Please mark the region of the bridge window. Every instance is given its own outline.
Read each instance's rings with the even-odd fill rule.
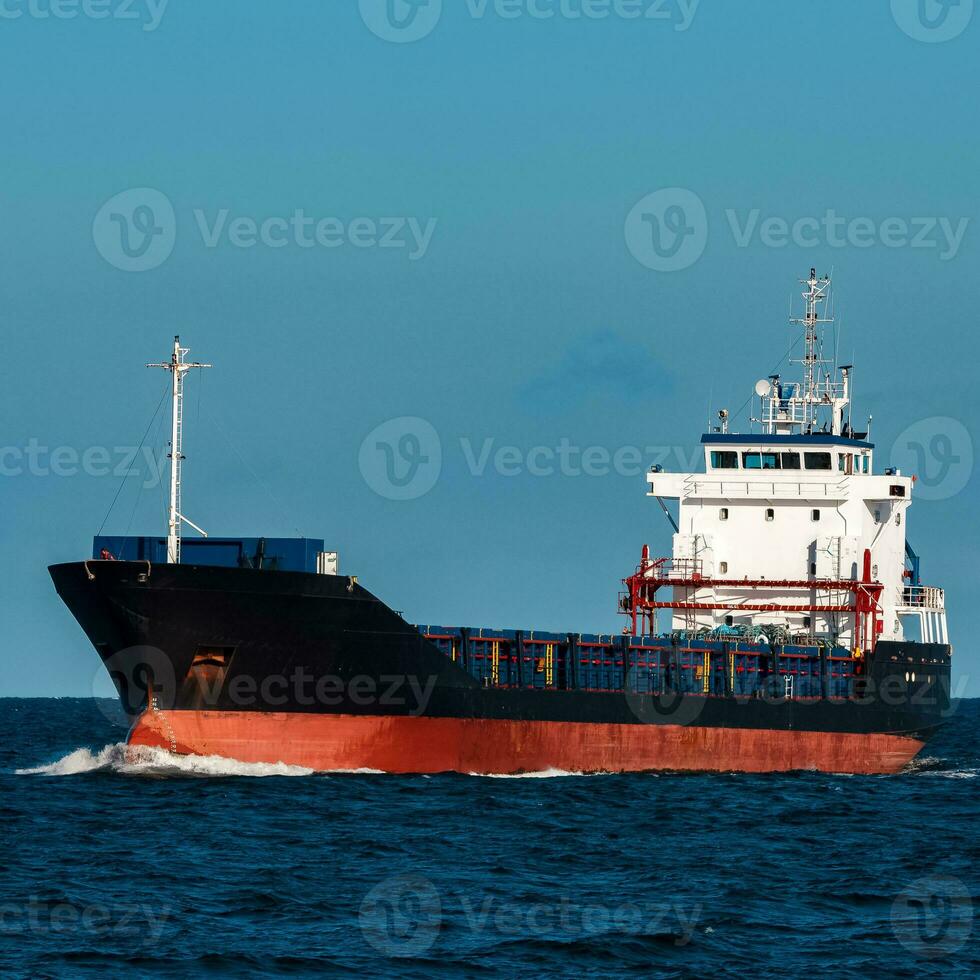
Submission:
[[[862,468],[863,473],[866,474],[870,473],[870,456],[865,454],[862,458],[863,463]]]
[[[781,460],[781,468],[785,470],[798,470],[801,468],[800,455],[798,452],[784,452],[780,454]]]
[[[775,453],[765,452],[748,452],[743,454],[743,468],[748,469],[779,469],[779,455]]]
[[[710,455],[712,469],[738,469],[738,454],[734,451],[712,451]]]
[[[805,466],[807,470],[831,470],[831,452],[806,452],[804,455]]]

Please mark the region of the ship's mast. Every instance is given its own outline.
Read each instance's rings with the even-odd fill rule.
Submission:
[[[184,376],[189,370],[211,368],[211,364],[185,361],[190,349],[180,347],[180,336],[175,336],[172,356],[169,362],[147,364],[147,368],[160,368],[170,371],[172,375],[172,423],[170,447],[170,497],[168,515],[167,563],[179,565],[181,550],[181,524],[186,523],[207,538],[206,532],[181,514],[181,464],[184,458],[182,452],[183,408],[183,390]]]
[[[820,343],[818,333],[818,325],[833,323],[833,318],[820,317],[819,306],[826,300],[831,281],[828,276],[817,278],[815,268],[811,268],[809,280],[801,280],[801,284],[806,287],[803,293],[805,304],[805,313],[803,318],[792,318],[791,323],[804,326],[805,332],[804,356],[802,362],[804,369],[804,413],[802,431],[808,433],[812,431],[816,416],[816,405],[825,400],[818,393],[818,365],[826,363],[821,357]]]
[[[799,280],[803,286],[804,312],[802,317],[790,317],[790,324],[804,327],[804,357],[792,361],[803,365],[803,381],[784,383],[776,373],[756,383],[755,394],[761,398],[761,416],[750,421],[762,423],[764,433],[770,435],[810,435],[821,423],[823,413],[830,412],[830,434],[840,436],[850,433],[850,421],[846,414],[849,406],[852,376],[850,365],[841,365],[832,371],[824,366],[832,363],[822,357],[823,344],[820,329],[835,322],[835,318],[824,311],[831,287],[831,277],[817,277],[815,268],[811,268],[809,279]],[[823,420],[822,425],[826,431],[827,423]]]

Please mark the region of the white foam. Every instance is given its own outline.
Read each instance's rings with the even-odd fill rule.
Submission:
[[[916,773],[920,773],[924,771],[941,769],[944,764],[944,760],[940,757],[926,756],[917,756],[904,766],[903,772],[907,774]]]
[[[322,770],[320,774],[329,775],[389,775],[385,770],[370,768],[356,768],[352,769],[340,769]]]
[[[938,757],[923,756],[912,760],[903,770],[905,774],[921,777],[933,777],[959,779],[969,779],[976,778],[980,772],[979,768],[964,768],[960,769],[944,768],[949,765],[948,760]]]
[[[554,768],[550,768],[545,770],[522,773],[509,774],[497,773],[483,773],[471,772],[467,775],[486,778],[501,779],[536,779],[566,777],[580,777],[588,775],[602,775],[606,773],[588,773],[573,771],[566,771]]]
[[[69,776],[97,772],[110,772],[130,776],[143,776],[160,778],[186,776],[214,777],[245,776],[249,777],[331,775],[387,775],[386,771],[372,768],[359,768],[326,770],[321,773],[309,768],[278,763],[247,763],[224,757],[175,754],[159,747],[139,746],[116,743],[105,747],[96,753],[87,748],[79,748],[60,759],[47,765],[16,770],[17,775]],[[552,768],[541,771],[516,774],[472,773],[468,775],[498,779],[535,779],[591,775],[579,772],[570,772]]]
[[[177,776],[218,777],[244,776],[249,777],[290,776],[307,776],[315,773],[312,769],[280,763],[248,763],[217,756],[178,755],[157,747],[131,746],[123,742],[105,746],[97,754],[86,748],[79,748],[53,763],[39,767],[15,770],[18,775],[68,776],[103,771],[125,775],[163,778]]]
[[[977,777],[980,770],[976,769],[965,769],[961,770],[938,770],[921,772],[919,775],[945,778],[964,779],[972,779]]]

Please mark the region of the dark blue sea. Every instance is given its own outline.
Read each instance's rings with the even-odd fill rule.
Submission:
[[[418,977],[617,976],[692,977],[974,977],[980,974],[980,944],[975,913],[980,894],[980,701],[961,702],[952,723],[908,772],[892,777],[792,775],[545,775],[515,778],[330,775],[209,760],[175,759],[159,752],[132,763],[120,747],[126,732],[111,701],[0,699],[0,977],[40,977],[342,975]]]

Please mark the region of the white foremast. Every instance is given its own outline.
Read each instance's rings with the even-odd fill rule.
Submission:
[[[181,513],[181,465],[184,458],[182,452],[183,412],[183,386],[185,373],[193,369],[211,368],[211,364],[185,361],[190,349],[181,347],[179,336],[175,336],[172,356],[168,362],[146,364],[147,368],[160,368],[170,371],[172,376],[172,421],[170,447],[170,495],[168,513],[167,559],[169,564],[179,564],[181,552],[181,525],[186,523],[207,538],[208,534]]]

